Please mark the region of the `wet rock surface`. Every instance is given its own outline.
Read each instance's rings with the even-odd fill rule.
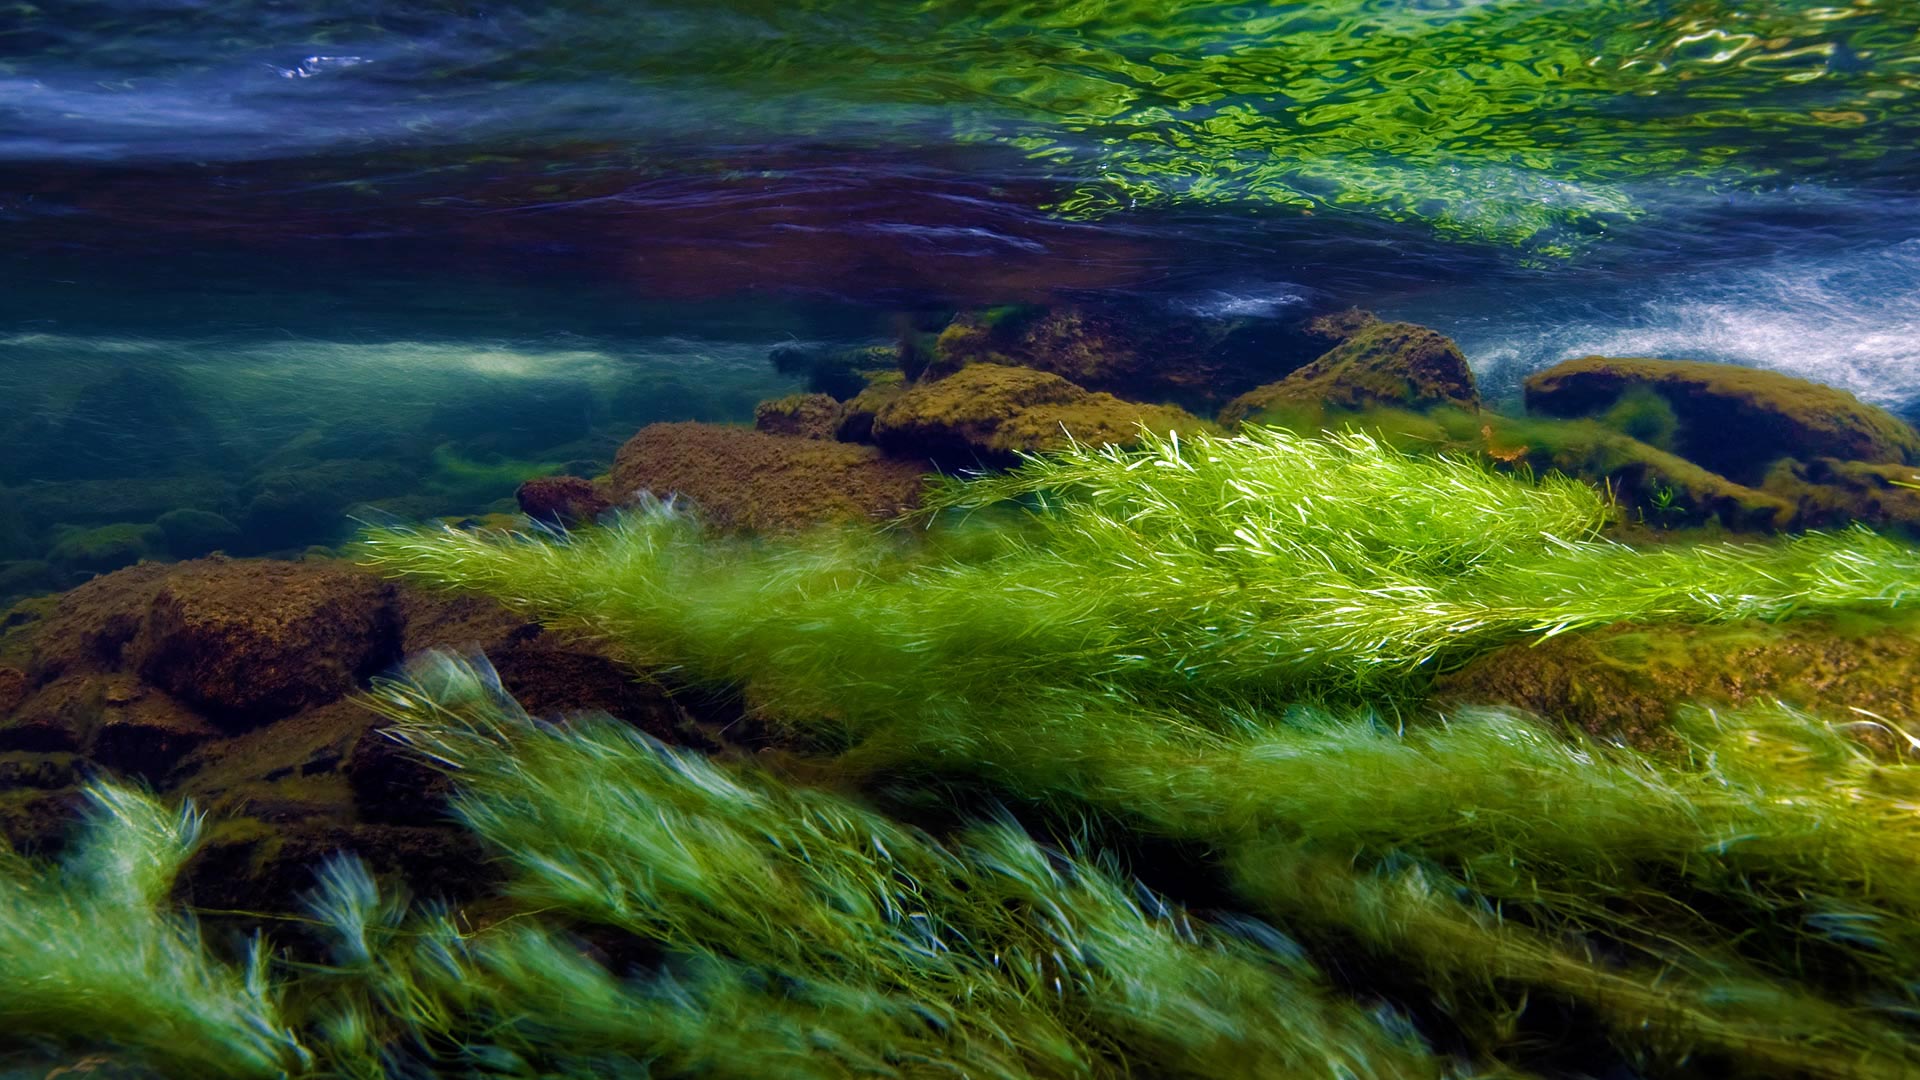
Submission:
[[[841,403],[825,392],[794,395],[762,403],[755,410],[755,429],[769,434],[821,439],[834,439],[842,414]]]
[[[186,902],[220,910],[271,911],[311,888],[314,870],[334,851],[352,851],[426,896],[474,896],[494,884],[495,872],[475,841],[446,818],[446,779],[378,733],[378,718],[353,699],[370,677],[389,669],[404,653],[439,648],[482,652],[494,662],[504,685],[539,716],[604,709],[665,740],[713,746],[706,732],[731,705],[699,697],[692,711],[662,685],[641,681],[592,644],[554,634],[486,599],[432,594],[381,580],[347,563],[330,560],[283,562],[216,558],[172,565],[145,564],[108,574],[42,604],[46,611],[0,636],[0,831],[22,851],[57,854],[77,819],[80,784],[97,771],[140,779],[170,798],[192,798],[217,824],[179,886]]]
[[[1054,374],[1086,389],[1138,401],[1168,400],[1210,408],[1225,398],[1303,364],[1326,345],[1309,336],[1298,319],[1258,318],[1205,318],[1174,310],[1156,310],[1140,305],[1082,303],[1042,307],[1020,306],[982,309],[961,313],[939,332],[927,355],[924,377],[939,379],[978,363],[1022,367]]]
[[[1212,425],[1177,407],[1124,401],[1107,393],[1089,391],[1055,374],[1024,368],[977,362],[941,379],[916,383],[876,410],[870,431],[873,442],[892,453],[928,457],[947,467],[1009,466],[1017,462],[1019,454],[1064,446],[1070,439],[1091,444],[1135,445],[1142,426],[1157,433],[1215,430]]]
[[[610,507],[610,502],[588,479],[572,476],[545,476],[526,481],[516,490],[516,501],[522,513],[547,524],[562,525],[590,523]]]
[[[1838,716],[1859,709],[1911,731],[1920,717],[1920,618],[1904,614],[1796,620],[1777,624],[1740,623],[1715,626],[1617,626],[1562,635],[1543,642],[1525,642],[1497,649],[1438,679],[1434,700],[1443,705],[1512,705],[1601,736],[1647,747],[1667,743],[1674,709],[1684,703],[1734,705],[1780,701]]]
[[[1559,417],[1593,416],[1615,406],[1626,393],[1639,387],[1653,391],[1669,402],[1679,422],[1674,451],[1741,484],[1759,485],[1777,459],[1829,457],[1846,461],[1901,464],[1920,462],[1920,433],[1883,409],[1863,403],[1846,391],[1778,373],[1731,365],[1689,361],[1588,357],[1564,362],[1527,378],[1524,388],[1528,411]]]
[[[616,457],[609,479],[613,493],[625,499],[645,490],[658,497],[681,496],[695,504],[706,519],[722,527],[756,530],[790,529],[816,523],[871,521],[895,516],[916,506],[924,475],[931,469],[925,460],[903,455],[888,456],[875,447],[697,423],[650,424],[625,444]]]
[[[1329,408],[1357,410],[1381,406],[1419,410],[1445,405],[1474,410],[1480,403],[1474,377],[1463,355],[1450,339],[1428,328],[1406,323],[1384,322],[1356,314],[1322,320],[1315,324],[1320,337],[1340,342],[1320,357],[1281,380],[1252,390],[1229,403],[1220,413],[1220,422],[1230,427],[1274,408]]]

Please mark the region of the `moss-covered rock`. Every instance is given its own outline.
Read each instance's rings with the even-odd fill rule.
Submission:
[[[807,392],[827,395],[836,400],[845,400],[859,393],[877,373],[890,370],[897,370],[902,362],[901,348],[894,345],[861,346],[849,348],[790,341],[774,347],[769,353],[769,362],[779,373],[806,379]]]
[[[1354,412],[1315,406],[1277,406],[1261,414],[1262,421],[1307,434],[1350,429],[1371,433],[1407,452],[1464,454],[1481,457],[1497,468],[1529,470],[1536,474],[1556,472],[1588,481],[1606,490],[1623,511],[1622,524],[1640,533],[1711,523],[1731,530],[1769,532],[1796,526],[1795,503],[1778,493],[1739,485],[1676,455],[1636,439],[1599,420],[1503,416],[1487,411],[1472,413],[1445,407],[1422,413],[1401,409],[1377,408]]]
[[[871,442],[873,422],[880,409],[900,397],[907,389],[907,377],[901,370],[877,373],[860,392],[842,404],[834,434],[840,441],[855,442]]]
[[[592,523],[611,506],[609,500],[589,479],[573,476],[545,476],[531,479],[520,485],[515,497],[521,512],[533,518],[553,525],[568,525]]]
[[[236,506],[234,488],[224,474],[198,473],[148,477],[130,476],[92,480],[80,480],[23,487],[11,493],[12,506],[26,521],[86,525],[151,521],[177,508],[192,507],[226,514]]]
[[[1087,390],[1059,376],[1026,368],[981,363],[968,366],[945,378],[916,384],[876,411],[872,427],[874,443],[894,453],[923,456],[951,466],[1012,465],[1022,452],[1037,452],[1066,445],[1070,439],[1089,444],[1134,445],[1143,427],[1158,433],[1179,432],[1185,434],[1217,428],[1175,406],[1134,403]]]
[[[1713,626],[1617,626],[1502,647],[1437,680],[1434,700],[1445,705],[1513,705],[1604,737],[1655,746],[1666,740],[1673,709],[1686,702],[1732,705],[1778,700],[1838,716],[1859,708],[1912,731],[1920,721],[1920,615],[1901,613]]]
[[[928,464],[922,459],[888,457],[873,447],[824,440],[772,435],[744,428],[688,422],[650,425],[634,436],[618,453],[609,478],[614,495],[629,498],[642,490],[660,497],[679,495],[695,503],[709,520],[721,526],[754,530],[778,530],[831,521],[867,521],[894,516],[916,505]]]
[[[1528,411],[1556,417],[1596,416],[1615,408],[1629,391],[1655,391],[1670,405],[1678,421],[1673,449],[1684,457],[1741,484],[1759,485],[1777,459],[1822,457],[1873,463],[1913,464],[1920,461],[1920,433],[1883,409],[1863,403],[1846,391],[1775,372],[1718,363],[1592,356],[1565,362],[1527,378],[1524,388]]]
[[[240,530],[226,517],[209,511],[193,509],[178,509],[162,515],[154,522],[162,534],[167,552],[176,558],[195,558],[235,545],[240,539]]]
[[[961,313],[939,333],[926,360],[923,378],[943,378],[973,364],[1025,367],[1054,374],[1085,388],[1134,400],[1168,400],[1211,407],[1235,393],[1296,368],[1325,347],[1324,340],[1308,334],[1300,320],[1204,318],[1136,304],[1090,304],[998,307]]]
[[[57,588],[66,575],[52,564],[43,560],[13,560],[0,563],[0,603],[12,598],[42,593]]]
[[[406,492],[421,480],[409,470],[383,462],[352,459],[331,461],[305,467],[273,470],[254,477],[240,492],[246,508],[240,521],[246,553],[302,547],[341,536],[352,528],[345,511],[354,504]],[[507,484],[502,494],[510,493],[520,477]]]
[[[1794,504],[1796,526],[1804,528],[1834,528],[1857,522],[1880,528],[1901,528],[1920,533],[1920,469],[1911,466],[1817,458],[1810,461],[1781,460],[1768,474],[1761,488]]]
[[[1349,410],[1385,407],[1418,410],[1447,405],[1470,410],[1479,408],[1479,398],[1472,371],[1454,342],[1439,333],[1418,325],[1356,318],[1348,322],[1325,322],[1320,332],[1329,337],[1345,336],[1341,342],[1316,360],[1283,378],[1239,396],[1222,409],[1219,422],[1230,427],[1278,409],[1318,406]]]
[[[164,548],[164,537],[160,529],[152,525],[125,523],[117,523],[93,528],[64,528],[56,531],[54,543],[48,554],[49,561],[68,570],[99,573],[109,572],[154,556]]]
[[[791,395],[762,403],[755,409],[755,429],[769,434],[821,439],[833,439],[841,421],[842,404],[824,392]]]

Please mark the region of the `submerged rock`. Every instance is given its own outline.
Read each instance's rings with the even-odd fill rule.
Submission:
[[[236,544],[241,536],[239,529],[226,517],[209,511],[193,509],[177,509],[162,515],[154,522],[164,537],[166,551],[175,557],[184,559],[200,557]]]
[[[184,699],[231,730],[244,730],[341,696],[398,659],[399,636],[392,585],[352,568],[323,562],[293,564],[213,560],[190,564],[168,577],[150,602],[130,650],[138,671],[147,680]]]
[[[1796,525],[1803,528],[1834,528],[1857,522],[1880,528],[1901,528],[1920,532],[1920,467],[1821,458],[1808,461],[1783,460],[1775,465],[1761,485],[1763,489],[1794,504]]]
[[[1057,375],[1025,368],[978,362],[936,381],[916,383],[875,411],[870,435],[877,445],[897,454],[923,456],[954,467],[1007,466],[1017,462],[1019,454],[1064,446],[1071,439],[1090,444],[1132,445],[1138,441],[1142,426],[1160,434],[1218,429],[1178,407],[1127,402],[1108,394],[1089,391]]]
[[[1527,378],[1524,397],[1529,411],[1556,417],[1594,416],[1608,411],[1633,389],[1653,390],[1669,403],[1678,421],[1673,449],[1683,457],[1737,482],[1758,486],[1778,459],[1828,457],[1846,461],[1903,464],[1920,463],[1920,433],[1884,410],[1864,403],[1846,391],[1775,372],[1719,363],[1592,356],[1565,362]]]
[[[544,476],[525,481],[516,491],[516,501],[522,513],[549,524],[566,525],[592,522],[611,506],[609,501],[588,479],[574,476]]]
[[[1210,407],[1227,396],[1298,367],[1326,345],[1309,334],[1298,319],[1250,318],[1209,318],[1142,304],[1084,303],[1046,307],[1018,306],[983,309],[959,314],[940,332],[925,356],[925,377],[939,379],[976,364],[1023,367],[1054,374],[1084,388],[1139,400],[1172,400]]]
[[[1271,410],[1306,407],[1357,410],[1380,407],[1420,410],[1446,405],[1475,411],[1481,405],[1473,374],[1463,355],[1451,340],[1433,330],[1413,324],[1377,321],[1362,313],[1315,321],[1316,333],[1340,342],[1320,357],[1281,380],[1252,390],[1229,403],[1220,413],[1220,423],[1232,427]]]
[[[1858,709],[1910,730],[1920,723],[1920,616],[1899,613],[1799,619],[1787,622],[1714,625],[1621,625],[1506,646],[1484,655],[1438,680],[1434,699],[1444,705],[1511,705],[1601,736],[1647,747],[1668,742],[1673,709],[1685,702],[1731,705],[1778,700],[1837,716]]]
[[[840,403],[824,392],[793,395],[759,404],[755,411],[755,430],[770,434],[822,439],[834,438],[840,422],[842,409]]]
[[[161,530],[151,525],[127,523],[117,523],[88,529],[70,528],[56,531],[56,539],[48,554],[49,561],[69,570],[84,572],[102,573],[128,566],[159,553],[165,542]]]
[[[889,457],[870,446],[770,434],[736,427],[689,422],[649,425],[627,442],[616,456],[609,480],[619,498],[645,491],[661,497],[682,496],[697,505],[708,520],[723,527],[762,530],[788,529],[821,522],[859,522],[894,517],[916,505],[928,463],[909,457]]]
[[[588,643],[560,638],[487,599],[433,594],[380,580],[347,563],[212,559],[172,565],[145,564],[100,577],[55,599],[47,616],[8,633],[0,660],[0,831],[21,849],[56,853],[80,804],[78,787],[96,770],[138,777],[170,797],[192,797],[219,822],[182,884],[189,902],[250,910],[275,910],[310,887],[314,868],[333,851],[348,849],[428,895],[471,895],[494,879],[472,836],[452,824],[445,811],[445,779],[378,733],[376,717],[353,699],[366,681],[406,652],[438,647],[482,650],[495,661],[504,686],[542,716],[602,708],[663,739],[708,744],[686,709],[657,684],[642,681]]]

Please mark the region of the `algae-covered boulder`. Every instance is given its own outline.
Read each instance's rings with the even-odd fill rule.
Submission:
[[[1784,460],[1776,464],[1761,485],[1763,489],[1796,505],[1796,524],[1803,528],[1833,528],[1859,522],[1878,528],[1898,527],[1920,532],[1920,467],[1814,457],[1811,461]]]
[[[404,493],[419,484],[419,478],[407,469],[380,461],[344,459],[303,467],[271,470],[254,477],[240,493],[246,508],[240,523],[250,552],[297,547],[332,539],[351,527],[345,515],[348,508],[356,503]]]
[[[1014,306],[963,312],[941,331],[928,351],[924,376],[938,379],[979,363],[1030,368],[1055,374],[1084,388],[1139,400],[1172,400],[1194,405],[1214,405],[1227,396],[1296,368],[1325,347],[1324,341],[1307,334],[1299,321],[1268,318],[1210,318],[1137,304],[1085,303],[1046,307]]]
[[[793,395],[762,403],[755,409],[755,429],[769,434],[822,439],[833,439],[841,418],[841,404],[825,392]]]
[[[1920,720],[1920,615],[1898,613],[1807,618],[1785,622],[1714,625],[1619,625],[1502,647],[1437,680],[1434,699],[1445,706],[1510,704],[1606,738],[1653,746],[1668,739],[1673,710],[1686,702],[1726,705],[1780,701],[1838,716],[1859,708],[1911,731]]]
[[[1842,460],[1892,464],[1920,462],[1920,433],[1884,410],[1864,403],[1846,391],[1775,372],[1717,363],[1590,356],[1565,362],[1531,376],[1524,383],[1528,411],[1556,417],[1596,416],[1615,406],[1629,391],[1648,389],[1667,399],[1679,422],[1673,449],[1684,457],[1741,484],[1759,485],[1777,459],[1828,457]]]
[[[917,383],[876,411],[871,434],[875,444],[897,453],[928,457],[949,466],[1013,465],[1021,452],[1037,452],[1066,445],[1070,439],[1089,444],[1133,445],[1144,427],[1160,434],[1218,429],[1175,406],[1132,403],[1102,392],[1091,392],[1059,376],[1026,368],[981,363],[971,365],[940,380]]]
[[[193,509],[177,509],[161,515],[154,523],[163,535],[167,552],[177,558],[193,558],[209,554],[235,544],[240,538],[239,529],[225,516],[208,511]]]
[[[821,522],[869,521],[894,516],[915,506],[928,465],[924,460],[888,457],[873,447],[824,440],[772,435],[744,428],[689,422],[649,425],[634,436],[618,451],[609,479],[615,497],[630,497],[644,490],[660,497],[682,496],[696,504],[708,520],[722,526],[755,530],[785,529]]]
[[[1474,377],[1463,355],[1451,340],[1433,330],[1412,324],[1354,318],[1318,321],[1324,336],[1343,339],[1325,354],[1281,380],[1256,388],[1230,402],[1220,413],[1220,423],[1231,427],[1272,410],[1314,406],[1353,410],[1382,407],[1418,410],[1444,405],[1476,410],[1480,404]]]
[[[608,500],[588,479],[575,476],[539,476],[526,481],[516,490],[516,501],[522,513],[541,521],[558,525],[590,523],[611,506]]]
[[[871,442],[873,423],[880,409],[906,393],[907,386],[904,374],[898,370],[876,374],[860,392],[842,404],[834,436],[842,441],[855,442]]]
[[[398,626],[392,604],[393,586],[350,566],[320,562],[293,564],[213,559],[191,564],[167,578],[153,597],[131,647],[140,675],[232,729],[252,727],[348,693],[366,676],[398,660]]]
[[[901,361],[900,348],[892,345],[841,347],[813,343],[785,342],[769,350],[769,361],[778,373],[805,378],[808,392],[825,395],[836,400],[844,400],[855,395],[878,373],[897,368]]]
[[[128,566],[159,553],[165,542],[161,530],[149,524],[117,523],[93,528],[65,528],[56,531],[54,543],[48,554],[48,561],[72,571],[102,573]]]

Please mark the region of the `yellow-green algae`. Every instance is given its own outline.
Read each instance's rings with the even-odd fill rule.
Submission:
[[[1675,752],[1648,754],[1563,735],[1512,715],[1463,713],[1434,728],[1405,710],[1433,672],[1500,643],[1624,621],[1692,624],[1904,607],[1920,585],[1920,551],[1864,531],[1640,550],[1597,538],[1608,507],[1593,489],[1558,477],[1529,483],[1471,460],[1407,455],[1359,435],[1310,439],[1256,426],[1238,439],[1156,440],[1136,451],[1076,447],[1003,474],[936,488],[936,514],[992,517],[992,525],[941,524],[919,545],[848,532],[774,544],[714,538],[670,507],[654,506],[617,527],[558,542],[385,530],[370,537],[369,558],[393,571],[481,589],[702,681],[737,684],[778,720],[846,747],[840,767],[872,781],[973,783],[1071,817],[1090,810],[1142,833],[1201,845],[1231,877],[1243,902],[1295,934],[1361,952],[1418,984],[1487,1062],[1525,1056],[1516,1017],[1529,999],[1579,1003],[1627,1057],[1664,1073],[1698,1056],[1759,1075],[1903,1075],[1920,1064],[1901,1019],[1913,1006],[1920,896],[1911,766],[1878,758],[1853,736],[1861,724],[1903,746],[1905,735],[1880,723],[1773,709],[1684,715]],[[1358,714],[1290,708],[1302,699],[1394,706],[1407,731]]]

